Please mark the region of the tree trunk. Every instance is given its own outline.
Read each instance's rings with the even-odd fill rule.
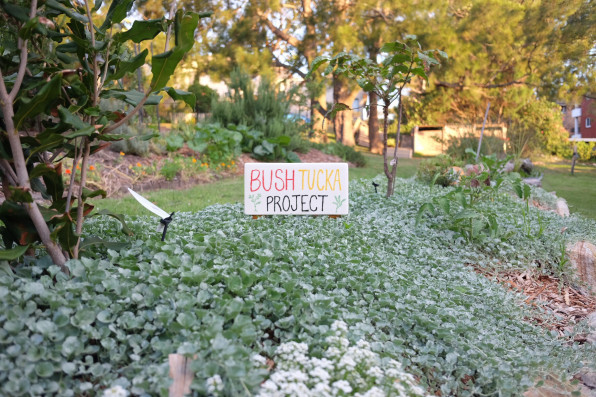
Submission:
[[[386,100],[384,100],[383,109],[384,120],[383,125],[383,152],[384,168],[384,172],[388,180],[386,196],[388,199],[393,193],[393,178],[392,174],[389,170],[388,160],[387,153],[387,141],[388,119],[388,110],[390,103]]]
[[[354,123],[353,110],[349,109],[337,113],[334,119],[334,129],[337,142],[340,142],[347,146],[355,146],[354,127],[353,129]],[[334,76],[333,80],[334,100],[334,104],[343,103],[351,108],[361,89],[350,90],[347,79],[342,77]]]
[[[381,138],[379,135],[378,108],[377,110],[378,98],[374,92],[369,92],[370,103],[370,107],[368,125],[369,147],[371,153],[378,154],[383,154],[383,143]],[[374,45],[369,48],[369,59],[376,63],[379,49]]]
[[[32,191],[29,181],[29,177],[19,135],[13,122],[14,110],[5,90],[2,94],[2,107],[7,135],[13,156],[14,166],[16,171],[17,181],[17,187],[21,188],[28,192]],[[37,232],[41,240],[53,262],[60,267],[62,271],[68,274],[68,269],[65,265],[67,259],[62,252],[61,248],[52,240],[49,228],[43,217],[36,203],[22,203],[34,225]]]
[[[378,154],[383,154],[383,143],[379,133],[378,109],[377,108],[378,104],[378,100],[377,95],[373,92],[369,92],[370,103],[370,107],[368,124],[369,148],[371,153]]]

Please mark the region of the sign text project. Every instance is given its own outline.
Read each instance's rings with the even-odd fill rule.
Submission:
[[[348,214],[348,164],[342,163],[245,163],[244,182],[245,214],[254,215],[292,214],[301,215],[343,215]]]

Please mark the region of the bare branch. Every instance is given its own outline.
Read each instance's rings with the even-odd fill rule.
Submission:
[[[9,98],[11,102],[15,99],[24,78],[25,73],[27,64],[28,55],[27,46],[28,40],[22,40],[20,37],[18,40],[18,44],[21,50],[19,67],[15,81],[12,89],[9,95]],[[32,0],[31,5],[30,11],[29,18],[32,19],[36,16],[37,8],[37,0]]]
[[[7,160],[5,159],[0,159],[0,168],[5,176],[9,179],[10,184],[14,186],[17,185],[17,176]]]

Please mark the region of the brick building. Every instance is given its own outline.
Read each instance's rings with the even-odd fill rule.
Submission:
[[[589,138],[596,139],[596,94],[585,94],[583,97],[580,105],[570,106],[567,104],[561,104],[561,108],[563,115],[563,122],[565,129],[569,131],[570,135],[574,135],[575,121],[572,115],[573,108],[581,108],[581,115],[578,120],[578,128],[581,138]]]

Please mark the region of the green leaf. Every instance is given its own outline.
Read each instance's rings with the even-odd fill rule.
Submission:
[[[164,88],[167,84],[175,69],[184,56],[192,47],[194,43],[194,32],[198,23],[199,15],[195,13],[184,14],[179,10],[176,15],[175,25],[176,39],[176,46],[171,50],[164,53],[153,56],[152,61],[152,71],[153,77],[150,85],[153,92],[158,91]]]
[[[115,242],[102,239],[98,237],[88,237],[82,240],[79,247],[80,251],[85,251],[93,247],[101,247],[107,249],[118,251],[130,245],[129,243],[125,242]]]
[[[122,100],[131,105],[136,106],[144,98],[145,94],[136,90],[132,90],[128,91],[119,89],[103,90],[100,97],[105,98],[114,98]],[[161,102],[162,97],[158,95],[151,95],[145,103],[145,105],[157,105]]]
[[[383,52],[401,52],[407,47],[405,44],[398,41],[387,43],[386,43],[381,47],[380,51]]]
[[[1,5],[5,12],[21,22],[29,22],[29,9],[16,4],[12,4],[8,2],[4,1],[1,4]]]
[[[30,173],[30,177],[33,178],[42,177],[44,181],[45,186],[49,195],[51,196],[53,201],[55,202],[59,200],[63,197],[64,190],[64,186],[62,176],[58,171],[58,169],[48,165],[44,163],[39,163]]]
[[[63,136],[59,134],[45,134],[41,133],[37,138],[39,144],[37,146],[33,147],[29,154],[28,160],[32,158],[32,156],[36,154],[41,152],[50,151],[63,145],[65,140]]]
[[[26,252],[29,247],[29,245],[24,245],[26,246],[17,246],[16,248],[5,250],[0,250],[0,260],[13,260],[17,259],[22,256]]]
[[[72,257],[74,247],[78,241],[78,236],[74,230],[74,224],[70,221],[64,221],[57,226],[51,234],[53,239],[57,239],[63,249],[71,254]]]
[[[334,103],[332,108],[328,112],[329,116],[327,117],[332,118],[334,118],[336,114],[337,113],[341,111],[347,110],[351,110],[351,108],[347,105],[343,103]]]
[[[79,117],[71,113],[70,110],[60,105],[58,109],[59,116],[61,121],[67,124],[76,129],[82,129],[90,127],[90,124],[86,123]]]
[[[77,130],[69,134],[67,134],[63,135],[64,138],[69,139],[73,139],[82,136],[91,136],[96,130],[94,126],[89,125],[89,126],[82,129]]]
[[[164,89],[172,99],[177,100],[182,100],[193,109],[195,108],[196,98],[195,94],[186,91],[180,90],[170,87],[164,87]]]
[[[420,222],[424,213],[428,211],[429,212],[433,215],[435,214],[435,208],[433,204],[431,203],[424,203],[419,209],[417,213],[416,220],[416,224],[417,226]]]
[[[132,231],[127,225],[123,214],[120,214],[114,213],[106,209],[98,211],[97,212],[91,215],[91,217],[100,216],[100,215],[113,217],[119,221],[120,221],[122,227],[121,231],[125,234],[129,236],[133,235]]]
[[[18,109],[13,119],[15,125],[15,129],[19,129],[24,121],[33,117],[43,112],[51,105],[54,100],[60,96],[61,79],[61,75],[58,74],[42,87],[32,99],[22,99]]]
[[[323,64],[327,62],[329,62],[329,58],[325,56],[318,56],[312,61],[311,66],[309,73],[309,75],[315,71]]]
[[[115,35],[115,40],[119,42],[123,42],[131,40],[135,43],[139,43],[145,40],[151,40],[157,36],[161,32],[166,31],[167,25],[164,18],[161,19],[141,20],[134,21],[132,27],[126,31]]]
[[[10,200],[17,203],[33,203],[33,197],[32,197],[30,192],[24,188],[12,186],[9,186],[10,193],[11,195]]]
[[[78,336],[68,336],[64,341],[61,348],[62,355],[67,357],[72,355],[77,354],[83,349],[83,343],[79,340]]]
[[[107,76],[106,82],[119,79],[123,77],[128,73],[134,72],[143,65],[145,64],[145,60],[148,53],[147,48],[140,53],[129,61],[124,61],[118,62],[115,73]]]
[[[50,362],[39,362],[35,367],[35,372],[38,376],[46,378],[52,376],[52,375],[54,371],[54,365]]]
[[[107,13],[106,18],[99,30],[104,31],[109,27],[114,24],[118,24],[125,18],[127,14],[131,9],[133,4],[133,0],[113,0]]]
[[[87,17],[73,10],[73,8],[69,8],[55,0],[47,0],[45,4],[48,7],[55,10],[67,15],[72,19],[76,20],[83,23],[88,23],[89,21]]]

